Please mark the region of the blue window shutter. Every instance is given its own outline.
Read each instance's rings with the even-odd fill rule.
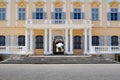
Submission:
[[[5,41],[6,46],[10,46],[10,35],[7,35]]]
[[[35,19],[36,19],[36,12],[33,12],[32,14],[32,18]]]
[[[118,13],[118,19],[120,22],[120,13]]]
[[[84,19],[84,12],[81,12],[81,19]]]
[[[104,46],[104,36],[102,36],[104,35],[100,36],[100,46]]]
[[[18,45],[17,41],[18,43],[18,39],[17,35],[14,35],[14,46],[17,46]]]
[[[111,46],[111,36],[107,36],[107,46]]]
[[[110,21],[111,19],[111,13],[107,13],[107,20]]]
[[[84,49],[84,36],[82,36],[82,43],[81,48]]]
[[[51,15],[51,19],[55,19],[55,12],[52,12]]]
[[[72,11],[70,14],[71,19],[74,19],[74,13]]]
[[[47,15],[47,13],[45,12],[43,12],[43,19],[46,19]]]
[[[66,19],[66,13],[64,12],[62,12],[62,19]]]

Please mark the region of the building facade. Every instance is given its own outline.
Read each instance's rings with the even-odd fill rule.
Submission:
[[[118,0],[0,0],[0,54],[23,54],[44,55],[51,55],[59,54],[78,55],[103,54],[108,54],[119,55],[120,51],[120,1]]]

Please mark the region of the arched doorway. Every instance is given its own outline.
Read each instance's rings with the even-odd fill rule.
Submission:
[[[56,36],[54,37],[53,46],[53,51],[54,55],[63,55],[64,53],[64,41],[62,36]]]

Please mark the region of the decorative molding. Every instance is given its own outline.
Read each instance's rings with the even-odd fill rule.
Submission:
[[[39,1],[35,2],[35,6],[38,7],[42,7],[43,8],[45,4],[46,3],[41,0],[37,0]]]
[[[115,0],[113,0],[113,1],[109,3],[110,7],[117,8],[119,7],[119,2],[118,2]]]
[[[27,3],[25,0],[19,0],[17,3],[18,7],[26,7]]]
[[[63,7],[64,4],[65,3],[60,0],[56,0],[53,4],[54,4],[54,7]]]
[[[94,0],[90,3],[91,7],[94,7],[97,8],[95,7],[99,8],[101,4],[98,0]]]
[[[76,0],[76,1],[72,3],[74,8],[81,8],[83,3],[78,0]]]
[[[0,8],[6,8],[8,3],[3,0],[0,0]]]

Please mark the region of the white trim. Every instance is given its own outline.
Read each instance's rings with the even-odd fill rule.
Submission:
[[[16,3],[15,14],[16,14],[15,17],[16,15],[15,20],[15,25],[17,26],[18,14],[18,5]]]
[[[7,26],[10,26],[11,18],[10,20],[11,10],[10,12],[11,8],[10,4],[11,6],[11,2],[10,0],[7,6],[7,12],[6,16],[7,22]]]
[[[66,12],[66,1],[65,4],[63,6],[63,12]]]
[[[51,11],[54,12],[54,9],[53,2],[51,2]]]
[[[91,9],[91,5],[89,5],[89,11],[90,15],[89,13],[89,19],[92,20],[92,15],[91,17],[92,14]]]
[[[100,21],[100,26],[102,26],[102,5],[100,5],[99,17]]]
[[[84,3],[82,6],[82,12],[84,12]]]
[[[47,11],[46,8],[47,10],[46,5],[45,3],[44,9],[45,13]]]
[[[26,20],[28,20],[28,19],[29,13],[28,15],[29,11],[29,5],[27,3],[26,10]]]

